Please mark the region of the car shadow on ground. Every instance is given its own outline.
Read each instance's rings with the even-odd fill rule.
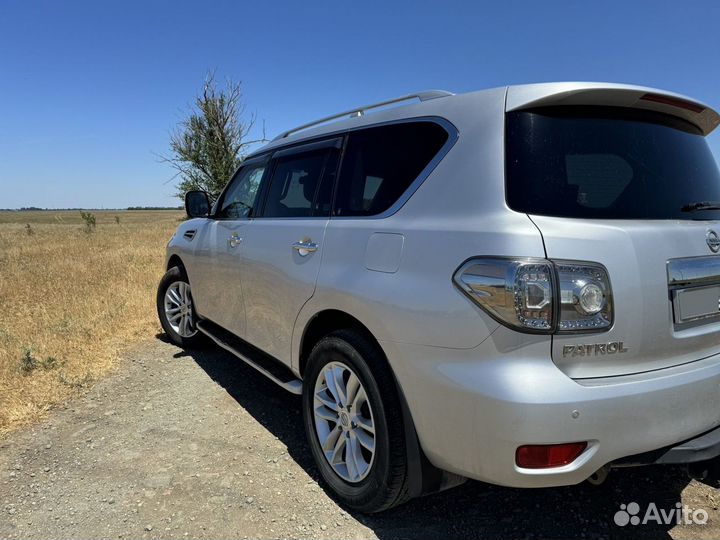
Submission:
[[[366,515],[351,512],[353,517],[374,531],[382,539],[420,538],[647,538],[668,538],[671,526],[654,523],[619,526],[613,521],[622,504],[639,503],[641,518],[651,502],[659,509],[673,510],[689,480],[683,469],[672,467],[648,467],[613,471],[602,486],[593,486],[587,483],[571,487],[526,490],[506,488],[470,481],[459,487],[411,501],[407,504],[380,514]],[[284,391],[238,359],[222,350],[210,349],[206,351],[184,351],[176,354],[176,358],[191,357],[213,381],[220,385],[253,417],[287,446],[289,455],[313,478],[321,481],[306,442],[302,421],[299,398]]]

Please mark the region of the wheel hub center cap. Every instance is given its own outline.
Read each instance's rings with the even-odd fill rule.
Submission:
[[[344,411],[343,411],[341,412],[340,413],[340,421],[342,426],[346,429],[350,427],[350,419],[348,414]]]

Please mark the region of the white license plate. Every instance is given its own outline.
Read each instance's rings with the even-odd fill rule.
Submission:
[[[680,324],[703,319],[714,318],[720,318],[720,285],[684,289],[675,291],[673,302],[675,323]]]

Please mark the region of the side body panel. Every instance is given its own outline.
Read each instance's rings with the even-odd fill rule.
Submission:
[[[296,318],[305,302],[313,295],[322,257],[326,249],[324,238],[328,218],[289,218],[285,219],[257,218],[249,225],[241,247],[242,256],[244,301],[247,321],[245,340],[289,365],[291,361],[291,339]],[[301,252],[292,245],[300,241],[317,244],[317,252]]]

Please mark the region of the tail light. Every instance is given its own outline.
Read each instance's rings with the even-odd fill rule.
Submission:
[[[465,262],[456,272],[453,278],[454,283],[474,302],[500,323],[523,332],[538,333],[594,332],[607,330],[612,326],[613,318],[612,290],[606,268],[596,263],[569,261],[557,261],[529,258],[478,257]]]

